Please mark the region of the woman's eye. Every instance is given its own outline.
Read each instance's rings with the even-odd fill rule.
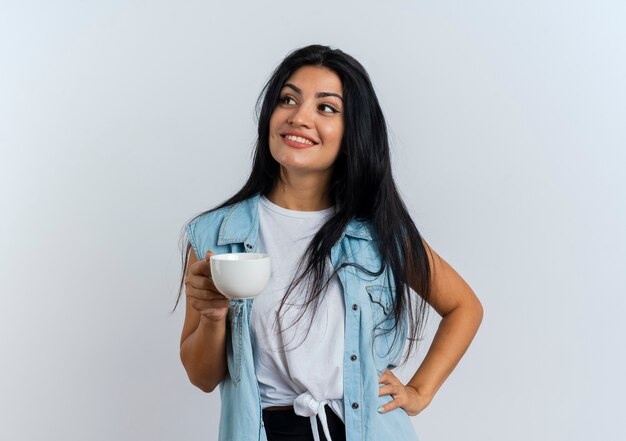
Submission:
[[[338,111],[333,107],[327,104],[323,104],[319,106],[322,109],[330,109],[328,110],[322,110],[326,113],[337,113]]]
[[[290,104],[290,100],[295,102],[295,101],[292,97],[288,96],[284,96],[280,98],[280,102],[284,104]]]

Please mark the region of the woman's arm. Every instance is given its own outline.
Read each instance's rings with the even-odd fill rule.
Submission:
[[[410,415],[416,415],[429,404],[438,390],[456,366],[468,348],[480,325],[483,315],[482,305],[471,288],[453,268],[423,241],[429,260],[431,271],[431,294],[428,302],[442,318],[431,345],[422,363],[406,386],[402,385],[391,371],[386,371],[380,378],[380,382],[385,384],[380,390],[380,395],[390,394],[394,396],[394,400],[378,410],[382,413],[401,406]],[[413,279],[409,286],[418,286]]]
[[[186,302],[185,318],[181,337],[180,352],[180,357],[191,383],[206,392],[212,392],[227,374],[226,345],[226,325],[228,306],[228,300],[216,291],[210,276],[210,263],[206,261],[198,261],[193,250],[190,251],[185,280]]]
[[[483,315],[483,308],[475,293],[460,275],[442,258],[423,241],[428,255],[431,269],[431,295],[428,303],[442,318],[428,352],[420,366],[408,384],[421,394],[432,399],[438,390],[456,366],[466,351],[474,337],[481,323]]]

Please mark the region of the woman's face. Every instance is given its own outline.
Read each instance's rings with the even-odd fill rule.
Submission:
[[[294,72],[287,80],[280,93],[280,99],[271,116],[270,121],[269,148],[273,157],[287,172],[329,174],[333,164],[339,153],[344,129],[342,86],[340,78],[330,69],[317,66],[303,66]]]

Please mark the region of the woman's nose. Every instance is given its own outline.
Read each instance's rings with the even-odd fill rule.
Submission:
[[[288,122],[291,125],[304,126],[310,128],[312,123],[311,111],[304,106],[299,106],[293,110],[293,112],[289,115]]]

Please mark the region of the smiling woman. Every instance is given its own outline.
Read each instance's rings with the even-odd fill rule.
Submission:
[[[295,180],[302,179],[305,174],[310,182],[314,182],[322,188],[328,188],[333,165],[340,150],[344,127],[342,108],[342,86],[340,78],[331,69],[315,66],[306,66],[294,71],[281,91],[280,99],[270,119],[269,147],[273,158],[281,165],[281,182],[280,187],[289,186],[296,174]]]
[[[393,179],[385,120],[367,72],[357,60],[340,50],[314,44],[292,52],[280,63],[261,93],[257,143],[251,175],[241,190],[219,206],[198,215],[185,225],[187,238],[179,296],[185,286],[186,310],[179,354],[192,384],[209,393],[219,385],[221,393],[220,440],[254,441],[311,440],[418,440],[410,418],[425,408],[468,348],[482,320],[482,306],[467,283],[424,242],[399,195]],[[209,259],[213,253],[260,252],[272,255],[272,275],[266,289],[253,299],[229,300],[217,291],[212,281]],[[408,355],[421,337],[429,304],[444,318],[424,360],[411,380],[404,385],[391,370],[403,362],[402,354],[408,339]]]

